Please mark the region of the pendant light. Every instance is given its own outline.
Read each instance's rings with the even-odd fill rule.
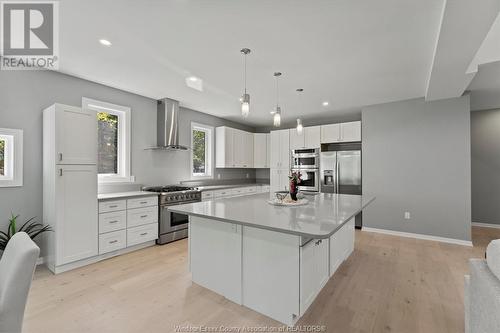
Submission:
[[[280,127],[281,123],[281,108],[279,105],[279,91],[278,78],[283,74],[279,72],[275,72],[274,75],[276,79],[276,97],[277,101],[276,103],[276,107],[274,111],[273,122],[274,127]]]
[[[303,129],[302,120],[299,118],[297,118],[297,123],[296,130],[298,135],[302,135],[303,131]],[[295,90],[299,93],[299,107],[301,108],[300,101],[301,103],[301,94],[303,91],[303,89],[301,88]]]
[[[241,113],[244,118],[247,118],[249,114],[250,110],[250,96],[247,92],[247,60],[246,62],[247,55],[252,51],[248,48],[244,48],[239,51],[244,55],[244,93],[241,97],[240,99],[241,103]]]

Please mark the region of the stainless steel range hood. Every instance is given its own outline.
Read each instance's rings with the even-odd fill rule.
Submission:
[[[179,101],[166,98],[158,101],[157,106],[157,146],[149,149],[156,150],[179,151],[185,151],[190,148],[179,144],[179,130],[178,126],[179,116]]]

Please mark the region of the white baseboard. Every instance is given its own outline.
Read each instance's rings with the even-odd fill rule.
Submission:
[[[413,238],[427,240],[435,241],[454,244],[459,245],[472,247],[473,245],[471,241],[462,240],[435,236],[420,234],[404,232],[390,230],[374,228],[367,227],[363,227],[361,231],[373,232],[391,235],[403,237]]]
[[[481,223],[477,222],[472,222],[472,226],[485,227],[489,228],[493,228],[500,229],[500,224]]]

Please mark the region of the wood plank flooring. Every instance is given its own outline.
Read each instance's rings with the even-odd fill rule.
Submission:
[[[242,327],[281,327],[281,324],[244,307],[239,306],[210,291],[191,283],[187,267],[187,241],[183,240],[168,245],[151,247],[59,275],[53,275],[44,267],[37,268],[26,310],[24,332],[175,332],[175,325]],[[467,258],[484,258],[485,247],[490,240],[500,238],[500,229],[473,227],[473,248],[456,245],[357,231],[355,251],[330,280],[298,325],[324,325],[326,332],[464,332],[463,275],[468,272]]]

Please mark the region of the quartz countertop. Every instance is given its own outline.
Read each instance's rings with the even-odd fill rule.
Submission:
[[[117,199],[130,198],[135,197],[156,196],[158,196],[158,194],[153,192],[143,191],[130,191],[128,192],[124,192],[108,193],[98,194],[98,200]]]
[[[232,223],[306,237],[319,238],[328,238],[376,198],[368,196],[323,193],[312,196],[305,196],[309,201],[308,205],[294,207],[286,206],[275,206],[268,204],[269,194],[265,193],[250,196],[234,197],[174,206],[170,207],[169,211]]]
[[[198,186],[197,188],[201,191],[209,191],[222,189],[235,188],[247,187],[258,186],[269,186],[269,184],[261,183],[245,183],[243,184],[236,184],[220,185],[216,185]]]

